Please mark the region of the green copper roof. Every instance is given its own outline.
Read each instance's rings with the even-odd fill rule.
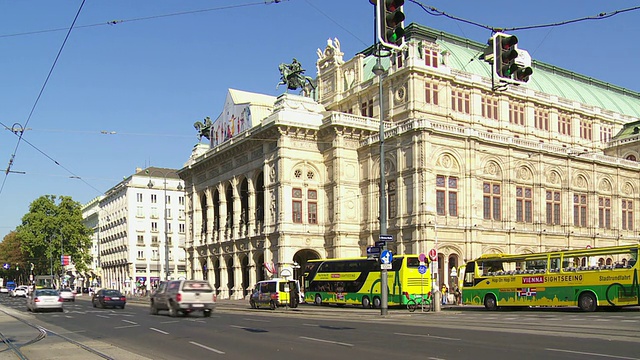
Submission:
[[[534,72],[527,84],[521,85],[537,91],[627,115],[640,118],[640,93],[629,90],[534,60],[532,65]],[[486,45],[413,23],[407,27],[408,38],[413,39],[429,39],[439,44],[442,51],[446,50],[449,54],[448,66],[455,69],[489,78],[491,77],[490,64],[478,59]]]

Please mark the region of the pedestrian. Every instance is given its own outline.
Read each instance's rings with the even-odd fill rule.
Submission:
[[[461,293],[460,288],[456,285],[454,285],[454,291],[455,301],[456,305],[461,305]]]
[[[448,289],[445,283],[444,285],[443,283],[442,287],[442,291],[441,289],[442,295],[442,305],[446,305],[447,303]]]

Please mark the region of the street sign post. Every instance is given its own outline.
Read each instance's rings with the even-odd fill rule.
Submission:
[[[429,257],[431,261],[435,261],[437,258],[437,252],[435,248],[433,248],[429,250]]]
[[[367,255],[381,254],[381,250],[380,247],[374,246],[370,246],[368,247],[367,248]]]
[[[380,235],[379,238],[380,241],[390,242],[394,242],[394,240],[393,235],[390,235],[386,234],[384,235]]]

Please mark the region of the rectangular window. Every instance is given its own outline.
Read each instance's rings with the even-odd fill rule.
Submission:
[[[397,68],[402,68],[403,66],[403,57],[404,55],[402,51],[399,51],[396,56],[396,60]]]
[[[142,259],[146,258],[144,256],[144,250],[137,250],[137,259]]]
[[[601,142],[605,143],[610,141],[612,137],[612,127],[610,126],[601,125],[600,128],[600,142]]]
[[[142,206],[137,206],[136,211],[136,217],[144,217],[145,215],[144,211],[144,207]]]
[[[171,204],[171,197],[170,195],[166,195],[165,198],[165,204]]]
[[[498,111],[498,100],[494,98],[489,95],[483,95],[481,99],[482,111],[482,116],[486,118],[495,120],[499,120]]]
[[[426,84],[425,82],[425,102],[428,104],[438,105],[438,85],[435,83],[431,83],[427,82]]]
[[[293,209],[292,217],[292,221],[295,223],[302,223],[302,189],[298,188],[294,188],[292,191],[292,198],[294,199],[292,203],[292,211]]]
[[[395,179],[387,182],[387,203],[388,201],[387,214],[389,219],[395,218],[397,215],[397,204],[396,183]]]
[[[158,246],[158,237],[156,236],[152,236],[151,241],[151,245],[154,246]]]
[[[158,249],[152,249],[152,260],[158,260],[159,258],[159,253]]]
[[[518,125],[524,126],[525,124],[525,107],[523,104],[519,103],[509,103],[509,122],[513,124]]]
[[[575,193],[573,197],[574,211],[574,226],[579,227],[587,227],[587,194],[579,194]]]
[[[622,202],[622,210],[621,214],[622,222],[622,230],[633,230],[633,223],[634,225],[633,216],[633,200],[623,199]]]
[[[460,112],[466,114],[470,114],[470,93],[467,91],[458,90],[452,89],[451,94],[451,106],[453,111]]]
[[[157,219],[159,217],[158,212],[158,208],[156,207],[152,207],[151,210],[151,218]]]
[[[568,114],[564,114],[560,113],[558,117],[558,133],[570,136],[571,134],[571,116]]]
[[[185,233],[185,224],[183,223],[179,223],[179,233]]]
[[[535,128],[539,130],[548,131],[549,131],[549,111],[548,109],[540,108],[536,108],[534,111],[534,118]]]
[[[602,228],[611,229],[611,198],[607,197],[598,197],[598,213],[599,227]]]
[[[185,219],[185,210],[183,209],[179,209],[179,219]]]
[[[483,213],[484,219],[489,220],[501,220],[501,186],[499,183],[485,182],[483,185]]]
[[[317,224],[317,190],[308,190],[308,223],[311,224]]]
[[[532,200],[532,189],[528,187],[516,187],[516,221],[528,223],[532,223],[532,207],[533,209]]]
[[[436,207],[438,215],[447,215],[446,211],[448,210],[448,216],[458,216],[457,210],[458,186],[458,177],[449,177],[442,175],[436,175]]]
[[[559,191],[546,191],[546,209],[547,225],[560,225],[561,195]]]
[[[431,67],[437,68],[438,66],[438,55],[437,51],[430,49],[425,49],[425,65]]]
[[[158,223],[156,222],[152,222],[151,225],[151,231],[153,232],[157,232],[158,230]]]
[[[157,203],[157,198],[156,194],[151,194],[151,203]]]
[[[142,193],[138,193],[136,194],[137,200],[137,202],[143,202],[143,195]]]
[[[165,214],[167,219],[171,219],[172,217],[172,213],[170,208],[167,208],[166,210],[166,214]]]
[[[184,206],[185,204],[185,198],[184,196],[180,196],[178,197],[179,201],[179,205],[180,205]]]
[[[581,119],[580,122],[580,137],[583,139],[588,140],[592,140],[593,134],[592,126],[592,122],[588,120]]]
[[[144,245],[144,236],[142,235],[138,235],[137,238],[137,245]]]

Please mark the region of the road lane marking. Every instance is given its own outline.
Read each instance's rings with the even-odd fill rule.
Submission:
[[[136,324],[137,326],[137,323],[133,321],[127,320],[121,320],[121,321],[131,324]]]
[[[194,345],[198,346],[204,349],[209,350],[213,352],[215,352],[219,354],[225,354],[225,352],[209,347],[192,341],[188,342]]]
[[[120,329],[129,328],[138,327],[141,325],[135,324],[133,325],[127,325],[114,327],[114,329]]]
[[[576,354],[584,355],[597,356],[602,357],[619,359],[632,360],[639,360],[640,358],[621,356],[612,355],[608,354],[593,353],[587,352],[576,351],[560,349],[547,348],[546,350],[549,351],[562,352]]]
[[[170,333],[154,328],[149,328],[149,329],[163,334],[167,335]]]
[[[354,345],[352,344],[334,341],[321,339],[308,337],[303,337],[301,336],[300,338],[308,340],[326,343],[336,344],[337,345],[349,347],[353,347]]]
[[[445,337],[430,335],[417,334],[399,333],[393,333],[396,335],[412,337],[422,337],[438,339],[447,340],[458,341],[462,340],[458,338],[453,338]]]
[[[160,323],[162,324],[166,324],[177,323],[180,321],[174,320],[172,321],[164,321]]]
[[[268,320],[258,319],[244,318],[243,320],[247,321],[260,322],[266,322],[264,323],[272,322]]]
[[[105,318],[109,319],[110,317],[103,315],[95,315],[98,317]]]

